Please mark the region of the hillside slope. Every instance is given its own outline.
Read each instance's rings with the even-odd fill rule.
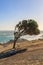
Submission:
[[[43,65],[43,40],[38,40],[34,41],[30,41],[32,42],[26,41],[16,44],[16,50],[21,50],[19,49],[23,50],[21,49],[28,49],[26,51],[20,52],[9,57],[4,58],[0,59],[0,65]],[[9,45],[10,48],[12,46],[10,45]],[[7,49],[7,51],[8,51],[8,50]],[[8,47],[8,46],[7,46],[7,47]]]

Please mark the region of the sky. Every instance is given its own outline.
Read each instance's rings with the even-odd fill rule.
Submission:
[[[42,30],[43,30],[43,0],[0,0],[0,30],[14,30],[15,25],[20,21],[22,21],[24,19],[29,20],[27,19],[32,19],[36,20],[39,26],[39,29]]]

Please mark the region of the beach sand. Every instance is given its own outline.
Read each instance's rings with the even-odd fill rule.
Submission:
[[[16,44],[16,50],[24,49],[28,49],[24,52],[20,53],[18,53],[9,57],[4,58],[0,59],[0,65],[43,65],[43,40],[38,40],[28,41],[24,40],[26,41],[18,42]],[[2,45],[0,45],[0,53],[3,52],[5,52],[11,50],[13,47],[13,42],[8,44]]]

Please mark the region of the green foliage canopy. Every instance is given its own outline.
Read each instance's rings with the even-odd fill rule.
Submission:
[[[16,26],[16,29],[17,27],[19,32],[24,29],[25,33],[31,35],[36,35],[40,33],[40,30],[38,29],[38,25],[36,21],[32,19],[28,20],[23,20],[19,22]]]

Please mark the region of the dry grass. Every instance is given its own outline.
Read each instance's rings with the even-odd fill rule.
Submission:
[[[7,58],[0,59],[0,65],[43,65],[43,40],[38,40],[34,41],[29,41],[31,42],[27,41],[26,41],[19,43],[16,44],[16,48],[17,50],[20,49],[25,49],[23,48],[27,49],[25,52],[16,54]],[[0,46],[0,52],[7,51],[5,50],[9,51],[7,50],[12,49],[13,45],[14,44],[10,44],[5,47],[1,45]]]

